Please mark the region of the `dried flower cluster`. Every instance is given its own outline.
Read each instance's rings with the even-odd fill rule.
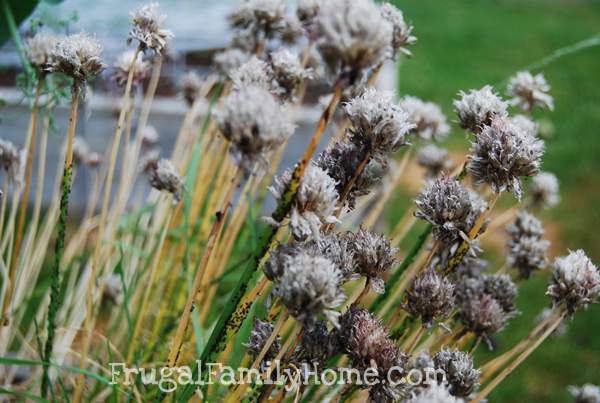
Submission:
[[[509,267],[518,269],[521,278],[529,278],[532,272],[545,268],[548,262],[546,254],[550,245],[549,241],[541,239],[544,232],[541,222],[532,215],[522,210],[518,215],[515,222],[506,228],[510,238],[507,244],[508,253],[507,262]]]
[[[76,83],[84,84],[89,80],[96,76],[103,70],[105,66],[101,60],[100,56],[102,48],[99,42],[84,33],[78,33],[63,38],[57,42],[51,54],[49,65],[47,69],[51,72],[64,74],[74,79]]]
[[[426,176],[429,178],[435,178],[446,170],[452,167],[452,162],[448,157],[448,151],[433,144],[428,144],[420,149],[417,155],[417,161],[419,165],[426,169]]]
[[[148,171],[150,185],[154,188],[160,191],[166,191],[172,194],[174,202],[176,203],[180,201],[184,187],[182,179],[171,162],[172,161],[162,158],[155,162],[149,162]]]
[[[403,54],[407,56],[413,55],[407,47],[413,45],[418,41],[416,37],[412,35],[413,27],[405,21],[402,11],[391,4],[386,2],[379,8],[384,19],[392,25],[392,43],[391,41],[392,55],[393,59],[397,58],[399,54]]]
[[[454,285],[446,278],[439,275],[433,270],[428,269],[416,276],[406,294],[407,301],[404,308],[412,315],[421,317],[423,326],[430,327],[434,320],[442,320],[446,319],[454,308]]]
[[[3,168],[6,173],[7,177],[13,184],[20,185],[22,182],[26,157],[26,149],[19,150],[11,141],[0,139],[0,167]]]
[[[130,70],[133,67],[133,72],[132,81],[133,85],[139,85],[148,78],[150,71],[150,63],[142,59],[142,55],[138,54],[134,61],[135,52],[130,50],[129,50],[122,53],[118,58],[114,65],[114,69],[113,78],[119,86],[124,86],[127,81]]]
[[[167,16],[160,14],[158,3],[151,3],[142,6],[130,13],[133,26],[129,33],[128,41],[130,42],[134,40],[138,42],[140,49],[145,50],[149,49],[153,51],[157,54],[162,54],[167,46],[169,41],[173,36],[172,32],[163,28],[162,26]]]
[[[541,172],[532,178],[532,182],[529,191],[532,207],[537,208],[550,208],[555,206],[560,202],[559,189],[559,183],[557,178],[554,174],[547,172]]]
[[[534,75],[527,71],[521,71],[511,78],[508,84],[507,91],[508,95],[512,97],[511,103],[519,107],[526,112],[531,112],[535,106],[539,107],[543,109],[548,109],[552,110],[554,107],[553,97],[548,94],[550,87],[542,73]]]
[[[40,31],[26,41],[25,54],[29,62],[38,74],[44,74],[50,64],[53,53],[58,41],[64,39],[54,34],[44,31]]]
[[[400,100],[399,105],[401,109],[408,113],[408,121],[414,125],[410,133],[423,140],[429,140],[442,141],[447,137],[450,132],[450,127],[447,122],[446,118],[439,106],[431,102],[425,102],[418,98],[410,96],[406,96]]]
[[[459,121],[461,128],[471,131],[473,133],[479,133],[484,126],[490,125],[493,118],[507,116],[507,110],[508,104],[504,101],[493,91],[492,87],[488,85],[478,90],[472,90],[467,93],[460,91],[459,95],[461,99],[455,100],[453,104],[458,115]]]

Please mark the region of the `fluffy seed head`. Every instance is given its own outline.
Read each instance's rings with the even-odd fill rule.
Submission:
[[[172,32],[163,28],[162,26],[167,16],[159,13],[159,3],[149,3],[138,8],[130,13],[133,26],[129,33],[128,43],[134,40],[139,42],[140,48],[144,50],[149,49],[153,50],[156,54],[161,54],[167,45],[169,40],[174,36]]]
[[[26,149],[19,150],[11,141],[0,139],[0,167],[4,169],[8,178],[12,183],[20,186],[23,178],[26,159]]]
[[[440,276],[433,270],[426,270],[416,276],[406,294],[407,300],[405,308],[411,315],[420,316],[424,326],[430,327],[435,319],[446,319],[454,307],[454,285],[445,277]]]
[[[281,49],[271,54],[271,58],[270,69],[273,76],[279,87],[277,92],[286,100],[295,98],[293,97],[302,82],[312,76],[311,71],[303,68],[297,54],[291,52],[285,48],[281,48]]]
[[[543,233],[541,222],[531,215],[523,211],[519,213],[515,222],[507,227],[510,238],[507,244],[508,253],[507,260],[509,267],[518,268],[521,278],[528,278],[533,271],[543,269],[548,263],[546,254],[550,244],[548,241],[540,239]]]
[[[439,106],[431,102],[425,102],[416,97],[410,96],[406,96],[399,101],[399,105],[401,109],[408,113],[408,121],[414,125],[410,132],[423,140],[430,140],[441,141],[445,139],[450,132],[450,127],[447,122],[446,118]]]
[[[333,310],[344,301],[344,295],[339,286],[341,281],[341,273],[329,259],[319,256],[312,256],[305,252],[300,252],[288,258],[286,266],[281,276],[275,284],[273,291],[274,295],[280,298],[284,304],[295,318],[310,328],[316,322],[318,315],[323,314],[333,325],[337,327],[339,313]]]
[[[448,390],[454,396],[463,397],[467,397],[479,387],[481,371],[475,368],[473,362],[472,357],[468,354],[459,350],[443,349],[433,357],[434,364],[437,369],[444,369],[448,384]]]
[[[83,138],[79,137],[75,137],[73,143],[73,161],[75,165],[85,164],[89,156],[90,152],[89,146],[87,142]]]
[[[99,74],[105,67],[101,60],[100,56],[102,48],[98,41],[81,32],[80,33],[67,36],[58,41],[51,54],[49,67],[46,70],[56,73],[61,73],[73,78],[77,82],[85,83],[88,80]]]
[[[553,266],[551,282],[547,290],[547,295],[549,295],[554,305],[566,308],[568,313],[572,315],[579,309],[587,307],[588,304],[595,303],[600,295],[600,275],[596,267],[586,255],[583,250],[577,250],[566,256],[556,258]]]
[[[473,214],[473,206],[471,196],[467,188],[456,179],[451,177],[444,177],[432,181],[420,194],[415,200],[417,208],[415,215],[419,218],[426,220],[434,226],[433,233],[435,239],[449,245],[458,239],[466,236],[470,229],[470,219]]]
[[[559,189],[559,183],[557,178],[554,174],[547,172],[540,172],[539,174],[533,177],[531,186],[529,190],[532,206],[535,208],[550,208],[555,206],[560,202]]]
[[[406,402],[411,403],[463,403],[466,401],[462,399],[451,395],[447,387],[441,384],[436,383],[428,386],[427,388],[424,388],[417,394]]]
[[[461,128],[468,130],[474,133],[479,133],[483,126],[489,125],[494,117],[503,117],[507,116],[507,108],[508,104],[504,101],[494,92],[491,86],[487,85],[478,90],[471,90],[467,93],[460,91],[459,93],[460,99],[455,100],[453,104],[458,116]]]
[[[160,191],[166,191],[172,194],[175,203],[179,202],[184,188],[183,182],[170,160],[162,158],[150,166],[148,170],[150,185],[154,188]]]
[[[361,228],[355,233],[348,233],[349,246],[352,252],[355,265],[355,272],[367,278],[372,289],[376,292],[382,294],[385,290],[385,285],[382,277],[382,274],[391,269],[395,262],[394,255],[398,249],[392,247],[389,239],[383,235],[368,231]]]
[[[544,152],[544,142],[531,136],[523,131],[506,119],[494,119],[490,125],[484,127],[472,143],[468,168],[477,183],[485,183],[491,186],[494,192],[499,193],[509,189],[519,200],[522,195],[521,177],[530,177],[538,174],[541,163],[541,158]]]
[[[302,23],[306,24],[311,22],[318,15],[320,7],[321,0],[298,0],[296,12],[297,16]]]
[[[568,389],[569,393],[574,397],[573,403],[600,403],[600,387],[592,384],[585,384],[581,386],[569,386]]]
[[[221,52],[216,53],[213,59],[214,67],[215,65],[216,70],[228,77],[231,77],[232,73],[240,67],[244,63],[250,59],[250,54],[240,49],[236,48],[229,48]]]
[[[225,100],[223,104],[214,114],[220,131],[231,144],[231,152],[239,165],[250,172],[257,162],[264,167],[267,163],[265,156],[266,152],[281,144],[293,132],[294,126],[289,122],[288,115],[285,110],[268,90],[257,86],[251,85],[232,92]]]
[[[518,106],[525,111],[530,111],[536,106],[545,109],[553,110],[554,106],[553,98],[548,94],[550,87],[546,81],[545,77],[541,73],[533,75],[528,71],[521,71],[511,78],[507,87],[507,94],[512,97],[511,103]]]
[[[349,72],[351,77],[359,74],[362,70],[375,66],[381,62],[389,55],[393,30],[392,26],[382,15],[379,9],[372,0],[328,0],[321,3],[317,21],[319,36],[317,43],[318,48],[325,62],[333,74],[337,75],[343,72]]]
[[[248,341],[244,344],[248,349],[251,355],[255,358],[259,355],[272,333],[274,329],[274,325],[268,322],[262,321],[255,317],[253,322],[253,326]],[[268,350],[263,359],[263,362],[269,361],[275,358],[281,347],[280,342],[280,337],[278,336]]]
[[[326,223],[332,223],[337,221],[334,214],[338,199],[338,195],[335,181],[322,169],[312,162],[308,167],[303,177],[295,197],[290,215],[290,222],[293,236],[297,240],[304,240],[309,237],[318,238],[320,235],[320,226]],[[270,189],[274,196],[279,199],[283,196],[292,178],[292,170],[286,170],[280,178],[276,178],[273,185]]]
[[[511,122],[525,132],[532,136],[538,136],[540,129],[540,125],[527,116],[520,114],[510,117]]]
[[[183,96],[188,106],[191,106],[196,100],[200,93],[202,81],[197,73],[193,71],[188,71],[184,76],[181,83],[181,87]]]
[[[129,50],[120,54],[114,65],[114,72],[112,77],[119,86],[124,86],[127,81],[129,72],[135,53],[134,51]],[[133,70],[132,83],[135,85],[140,85],[149,75],[151,66],[149,62],[143,60],[141,54],[138,54],[136,59],[133,63]]]
[[[151,147],[155,145],[159,141],[160,137],[158,132],[154,126],[150,125],[146,125],[142,130],[142,144],[146,147]]]
[[[51,58],[53,55],[53,51],[58,41],[62,40],[62,38],[54,34],[44,31],[40,31],[26,41],[25,54],[29,62],[36,70],[37,74],[43,74],[51,62]]]
[[[544,230],[541,221],[531,214],[523,210],[518,212],[515,222],[507,226],[507,231],[513,239],[517,239],[523,237],[530,237],[539,238],[544,235]]]
[[[261,60],[257,56],[252,56],[251,58],[242,64],[235,70],[231,74],[231,79],[233,83],[233,87],[238,90],[239,90],[247,86],[255,86],[271,90],[273,89],[272,78],[267,63]]]
[[[285,4],[283,0],[245,0],[228,17],[230,25],[234,29],[242,31],[256,40],[263,35],[267,38],[271,38],[285,27]]]
[[[415,44],[417,40],[416,36],[411,35],[413,28],[413,26],[407,23],[404,19],[403,13],[396,7],[389,3],[385,3],[381,5],[380,10],[383,18],[391,24],[393,30],[392,33],[392,40],[391,44],[392,52],[392,58],[395,59],[400,53],[409,56],[413,55],[407,47]]]
[[[461,305],[459,316],[466,329],[482,336],[487,337],[504,329],[508,321],[509,317],[498,302],[491,296],[487,294],[481,294]]]
[[[426,169],[426,174],[428,178],[435,178],[442,172],[452,167],[452,162],[448,157],[448,151],[433,144],[428,144],[419,150],[417,157],[418,164]]]

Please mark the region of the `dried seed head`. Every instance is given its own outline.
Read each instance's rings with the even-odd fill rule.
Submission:
[[[164,190],[172,194],[175,203],[179,202],[184,188],[183,182],[170,160],[162,158],[150,166],[149,172],[149,180],[151,186],[160,191]]]
[[[355,271],[354,251],[348,237],[340,235],[336,233],[329,233],[321,236],[317,239],[308,242],[304,244],[306,249],[311,254],[324,256],[333,262],[341,273],[343,280],[357,279],[359,275]]]
[[[294,199],[290,216],[290,223],[293,235],[296,240],[304,240],[310,237],[317,238],[320,236],[320,228],[323,224],[336,222],[337,220],[334,214],[338,199],[338,195],[335,181],[322,169],[313,163],[310,163],[303,177]],[[274,196],[278,199],[283,196],[292,178],[292,170],[286,170],[280,178],[275,178],[273,185],[270,189]]]
[[[216,53],[213,59],[214,67],[215,65],[216,70],[230,78],[234,71],[236,70],[243,64],[250,59],[251,55],[245,51],[237,48],[230,48],[223,51]]]
[[[255,86],[270,90],[274,90],[272,79],[267,63],[254,56],[253,55],[250,59],[243,63],[231,73],[231,79],[233,83],[233,88],[239,90],[247,86]]]
[[[577,386],[569,386],[568,389],[569,393],[574,397],[573,403],[600,403],[600,387],[592,384],[585,384],[579,387]]]
[[[24,172],[27,153],[25,149],[19,150],[17,148],[13,143],[7,140],[0,139],[0,167],[4,169],[9,180],[15,185],[20,186],[23,181]]]
[[[107,277],[104,285],[102,299],[103,304],[106,304],[107,302],[111,302],[116,305],[121,305],[123,301],[124,297],[124,293],[122,280],[117,274],[112,274]]]
[[[504,329],[510,317],[502,308],[498,301],[488,294],[481,294],[465,302],[460,307],[459,317],[466,329],[487,338],[487,337]]]
[[[474,133],[479,133],[483,127],[490,124],[493,118],[498,117],[507,117],[507,103],[500,98],[493,90],[491,86],[487,85],[478,90],[471,90],[467,93],[460,91],[458,95],[462,98],[454,101],[453,104],[458,115],[459,121],[461,128],[468,130]]]
[[[202,81],[197,73],[193,71],[189,71],[183,77],[181,85],[183,96],[188,106],[192,106],[200,94],[201,87],[202,85]]]
[[[509,118],[513,124],[520,128],[523,131],[527,133],[532,136],[538,136],[540,128],[538,123],[537,123],[530,118],[524,115],[519,114]]]
[[[382,276],[386,271],[390,270],[395,263],[395,256],[397,249],[392,247],[389,239],[383,235],[368,231],[361,228],[355,233],[348,233],[349,248],[351,249],[355,265],[355,272],[367,278],[372,289],[381,295],[385,290],[385,285]]]
[[[160,153],[158,149],[151,149],[141,156],[139,166],[139,172],[149,173],[154,170],[156,165],[160,158]]]
[[[489,264],[486,260],[470,255],[466,255],[458,266],[455,271],[456,277],[457,279],[461,279],[465,277],[477,277],[484,273],[488,268]]]
[[[150,49],[160,55],[168,45],[168,41],[172,39],[174,35],[170,30],[163,29],[162,27],[167,15],[159,14],[159,3],[149,3],[138,8],[130,13],[133,26],[129,33],[128,43],[134,40],[139,41],[139,45],[142,50]]]
[[[129,72],[135,53],[134,51],[129,50],[120,54],[114,65],[114,72],[112,77],[119,86],[124,86],[126,83],[128,78]],[[133,64],[133,72],[132,81],[133,85],[140,85],[149,75],[151,66],[148,62],[143,60],[141,54],[138,54],[135,61]]]
[[[295,14],[291,14],[289,15],[285,15],[282,28],[280,33],[281,41],[285,44],[290,45],[294,45],[304,34],[304,30],[303,26],[301,22]]]
[[[515,222],[507,226],[507,231],[512,239],[516,239],[524,237],[528,237],[541,238],[544,234],[544,230],[541,221],[531,214],[523,210],[518,212]]]
[[[315,163],[328,173],[336,181],[338,193],[344,192],[347,187],[354,176],[357,168],[366,157],[366,148],[352,142],[338,141],[321,153]],[[380,158],[372,158],[347,194],[345,202],[349,208],[353,208],[355,204],[356,198],[368,194],[376,186],[381,183],[382,179],[388,168],[386,161]]]
[[[397,369],[405,369],[408,363],[408,357],[397,347],[382,323],[369,312],[353,305],[342,316],[340,322],[340,340],[344,349],[350,356],[353,364],[360,372],[370,368],[376,368],[379,382],[370,389],[370,397],[372,401],[395,401],[404,395],[406,391],[406,384],[397,381],[402,377],[404,371]],[[389,379],[387,374],[395,375],[399,379]],[[391,371],[391,367],[398,367]]]
[[[268,165],[264,154],[279,145],[293,132],[294,127],[290,122],[286,111],[269,91],[257,86],[247,86],[238,90],[233,91],[225,100],[223,104],[214,114],[220,131],[232,144],[230,150],[239,165],[249,173],[257,162],[263,166]]]
[[[587,307],[588,304],[596,303],[600,293],[600,275],[596,267],[586,255],[583,250],[577,250],[566,256],[556,258],[553,267],[552,278],[546,294],[550,296],[554,305],[566,308],[568,313],[572,315],[579,309]]]
[[[228,17],[230,25],[234,29],[243,31],[257,40],[263,36],[268,39],[271,38],[285,27],[285,4],[283,0],[245,0]]]
[[[508,313],[512,312],[516,312],[516,300],[518,293],[518,288],[509,275],[483,275],[481,279],[483,283],[483,293],[490,295],[498,302],[504,311]]]
[[[80,33],[67,36],[58,41],[52,52],[47,70],[56,73],[61,73],[73,78],[77,82],[84,83],[100,73],[105,67],[101,60],[100,56],[102,49],[100,43],[86,34],[82,32]]]
[[[408,50],[408,46],[414,45],[418,39],[412,35],[413,26],[407,23],[404,19],[403,13],[396,7],[389,3],[385,3],[381,5],[380,10],[383,18],[391,24],[393,29],[391,46],[392,48],[392,58],[395,59],[400,53],[411,57],[412,53]]]
[[[341,73],[348,72],[352,81],[361,71],[378,65],[389,55],[393,30],[392,26],[382,15],[379,9],[372,0],[328,0],[321,3],[317,21],[319,36],[317,43],[318,48],[325,62],[333,74],[337,76]]]
[[[302,251],[286,259],[286,264],[282,274],[274,285],[273,294],[281,299],[283,303],[294,317],[308,327],[312,327],[320,314],[324,314],[333,325],[337,327],[339,313],[333,310],[342,303],[345,297],[340,287],[341,273],[329,259],[318,256],[314,256]]]
[[[447,387],[443,385],[439,384],[432,384],[427,387],[422,389],[419,393],[414,396],[409,400],[407,400],[407,403],[464,403],[465,400],[451,395]]]
[[[291,52],[285,48],[281,48],[281,49],[271,54],[271,72],[279,87],[278,94],[286,100],[293,99],[296,92],[304,80],[308,79],[312,76],[311,71],[303,68],[297,54]]]
[[[459,350],[443,349],[433,357],[434,364],[437,369],[444,369],[448,384],[448,390],[454,396],[463,397],[467,397],[477,390],[480,384],[480,379],[481,371],[475,368],[473,362],[472,357],[468,354]]]
[[[518,106],[525,111],[530,111],[536,106],[545,109],[553,110],[554,106],[553,98],[548,94],[550,87],[546,81],[545,77],[541,74],[533,75],[527,71],[521,71],[511,78],[507,87],[507,94],[512,97],[511,103]]]
[[[61,41],[63,38],[52,33],[40,31],[26,41],[25,54],[29,62],[35,69],[38,74],[43,74],[46,70],[51,61],[53,55],[53,51],[59,41]]]
[[[337,332],[331,332],[327,329],[326,322],[318,321],[313,328],[303,332],[301,339],[300,351],[296,354],[300,360],[307,361],[324,365],[332,357],[341,351],[341,347],[339,343]]]
[[[433,270],[426,270],[415,277],[406,294],[407,301],[404,307],[406,311],[415,316],[420,316],[424,326],[430,327],[434,320],[442,320],[447,318],[454,307],[454,285],[445,277],[440,276]]]
[[[439,106],[431,102],[425,102],[416,97],[406,96],[399,101],[399,105],[401,109],[408,113],[408,121],[414,125],[410,132],[419,138],[426,140],[442,141],[447,137],[450,132],[450,127],[447,122],[446,118]]]
[[[471,196],[468,189],[455,178],[449,177],[444,177],[432,181],[420,194],[415,201],[417,208],[416,216],[429,222],[434,226],[433,233],[435,239],[442,242],[446,245],[450,245],[460,238],[464,238],[469,231],[471,226],[470,218],[473,216],[473,205]]]
[[[312,23],[317,16],[319,12],[320,8],[321,0],[298,0],[296,12],[297,17],[302,23],[306,25]]]
[[[405,136],[415,125],[410,122],[408,114],[392,101],[392,93],[379,91],[373,88],[368,88],[361,95],[350,100],[345,106],[345,112],[352,125],[350,136],[353,142],[369,144],[371,152],[385,154],[394,151],[406,143]]]
[[[547,172],[540,172],[539,174],[533,177],[531,186],[529,190],[531,199],[531,203],[534,208],[550,208],[555,206],[560,202],[559,189],[559,183],[557,178],[554,174]]]
[[[160,137],[158,132],[154,126],[150,125],[146,125],[142,130],[142,144],[146,147],[151,147],[155,145],[159,141]]]
[[[519,200],[522,195],[521,177],[529,177],[534,176],[539,172],[542,156],[544,152],[544,142],[531,136],[523,131],[506,119],[494,119],[490,126],[485,126],[472,143],[470,159],[468,168],[477,183],[485,183],[491,186],[494,192],[499,193],[509,189]]]
[[[433,144],[428,144],[419,150],[417,157],[418,164],[426,169],[426,176],[429,178],[435,178],[442,172],[452,167],[452,162],[448,157],[448,151]]]
[[[507,259],[507,263],[509,267],[518,269],[520,277],[524,279],[529,278],[534,271],[543,269],[548,265],[547,255],[547,251],[550,245],[549,241],[540,239],[535,237],[521,237],[514,239],[510,239],[507,244],[508,254]]]
[[[248,349],[253,358],[256,359],[262,350],[274,329],[273,324],[261,320],[255,317],[253,321],[253,326],[248,341],[244,344]],[[275,358],[281,347],[281,338],[277,336],[265,355],[262,362],[266,362]]]

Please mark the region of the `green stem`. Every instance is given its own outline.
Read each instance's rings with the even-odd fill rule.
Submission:
[[[2,9],[4,14],[8,29],[24,68],[26,71],[28,76],[34,75],[33,69],[26,57],[24,51],[20,36],[19,35],[17,26],[10,6],[8,0],[2,0]]]

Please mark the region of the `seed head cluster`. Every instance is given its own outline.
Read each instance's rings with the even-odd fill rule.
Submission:
[[[142,6],[131,12],[132,28],[129,33],[128,42],[135,40],[139,43],[139,47],[143,50],[151,50],[158,54],[162,54],[170,41],[174,36],[172,32],[163,28],[164,21],[166,20],[166,15],[160,14],[158,3],[151,3]]]
[[[450,127],[447,122],[446,118],[439,106],[431,102],[425,102],[418,98],[410,96],[406,96],[400,100],[399,105],[401,109],[408,113],[408,121],[414,125],[410,133],[423,140],[427,141],[431,140],[442,141],[447,137],[450,132]]]
[[[453,104],[458,116],[460,127],[473,133],[479,133],[483,127],[489,125],[494,117],[506,117],[508,104],[504,101],[494,92],[492,87],[488,85],[478,90],[471,90],[467,93],[460,91],[459,93],[460,99],[454,101]]]

